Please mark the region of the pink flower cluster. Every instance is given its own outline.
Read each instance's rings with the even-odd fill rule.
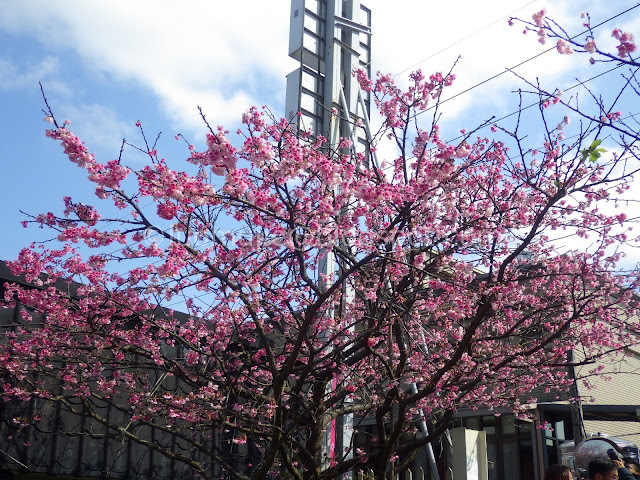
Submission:
[[[532,18],[536,26],[540,27],[544,27],[544,18],[547,13],[546,9],[542,9],[532,15]]]
[[[528,31],[536,31],[540,44],[545,44],[548,38],[558,38],[556,48],[559,53],[565,55],[573,53],[573,49],[572,45],[579,45],[577,42],[567,35],[565,31],[560,29],[556,23],[552,20],[546,20],[547,11],[543,9],[537,12],[532,15],[532,22],[516,19],[525,25],[524,34],[528,33]],[[626,59],[637,50],[633,34],[629,32],[624,32],[618,28],[614,28],[611,35],[621,43],[617,47],[617,57],[621,59]],[[598,52],[595,39],[591,30],[589,14],[582,11],[581,18],[588,18],[583,23],[583,27],[587,28],[589,32],[588,36],[583,46],[585,52],[592,54]],[[515,23],[512,17],[508,22],[511,26]],[[597,60],[592,57],[589,63],[594,64]],[[603,55],[610,58],[610,55],[605,52],[599,52]]]
[[[129,168],[121,166],[119,160],[113,160],[104,165],[97,163],[93,154],[91,154],[81,140],[65,127],[71,122],[65,122],[64,126],[55,130],[47,130],[46,135],[50,138],[61,141],[65,153],[68,157],[70,161],[89,172],[88,179],[97,184],[96,191],[96,195],[101,198],[105,198],[109,195],[108,190],[120,188],[122,182],[126,179],[130,172]]]
[[[237,150],[232,145],[226,136],[227,132],[220,125],[216,134],[207,134],[206,142],[208,147],[207,151],[203,153],[193,152],[192,157],[188,160],[193,163],[209,166],[214,174],[221,176],[236,168],[237,158],[236,154]],[[246,116],[244,120],[249,121],[249,116]]]
[[[618,56],[620,58],[625,58],[638,49],[635,43],[633,34],[626,32],[622,32],[620,29],[616,28],[612,31],[612,37],[618,40],[621,44],[617,46]]]
[[[563,39],[559,39],[556,46],[557,50],[560,54],[566,54],[568,55],[573,53],[573,50],[568,42]]]
[[[547,35],[544,22],[544,18],[547,12],[544,8],[538,12],[534,13],[532,16],[534,23],[538,28],[537,32],[538,38],[538,43],[545,44],[547,39]],[[526,28],[522,33],[527,33]]]
[[[78,218],[78,219],[90,226],[95,226],[101,217],[95,208],[91,206],[82,204],[73,204],[71,197],[64,197],[65,208],[64,213],[67,218],[73,212]]]
[[[373,90],[376,104],[386,119],[386,124],[392,128],[403,127],[407,120],[407,113],[414,109],[420,111],[426,109],[432,100],[439,98],[444,88],[451,86],[455,79],[455,74],[451,73],[445,76],[438,72],[429,76],[428,82],[420,69],[409,75],[413,83],[403,94],[396,86],[392,75],[384,75],[378,74]],[[357,77],[363,89],[367,88],[371,89],[370,80],[365,80],[361,75]]]
[[[595,53],[596,49],[595,39],[591,38],[585,43],[584,47],[585,51],[589,52],[590,53]]]

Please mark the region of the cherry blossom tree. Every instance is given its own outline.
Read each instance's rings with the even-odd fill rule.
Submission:
[[[545,45],[549,42],[555,42],[557,52],[563,55],[581,54],[589,56],[588,60],[591,65],[607,65],[612,67],[606,74],[627,66],[628,71],[621,73],[623,83],[621,87],[612,91],[611,99],[603,98],[602,92],[594,92],[585,83],[580,82],[587,94],[586,101],[591,100],[596,108],[587,109],[580,105],[575,96],[564,100],[561,91],[546,91],[538,85],[533,85],[536,93],[556,103],[560,103],[576,114],[595,124],[609,124],[614,133],[639,141],[636,112],[626,112],[631,114],[623,116],[619,106],[629,101],[629,95],[633,103],[640,95],[640,81],[637,76],[637,70],[640,66],[636,53],[638,49],[633,34],[616,27],[609,31],[602,31],[608,21],[604,21],[594,25],[588,12],[581,12],[581,32],[570,35],[565,28],[547,15],[547,11],[543,9],[532,15],[531,21],[514,18],[509,19],[509,25],[521,24],[524,28],[523,33],[534,32],[540,44]],[[609,43],[612,38],[615,45],[608,49],[600,45]],[[614,19],[624,13],[631,13],[637,5],[613,17]]]
[[[508,22],[513,26],[516,22],[524,25],[523,34],[531,31],[537,34],[538,42],[544,45],[548,40],[555,41],[557,50],[560,54],[571,55],[574,51],[592,54],[589,60],[592,65],[598,62],[621,62],[634,66],[639,66],[633,54],[637,51],[634,35],[629,32],[624,32],[616,26],[611,32],[611,37],[618,41],[614,53],[600,48],[596,42],[596,35],[595,28],[604,24],[593,26],[589,12],[582,12],[580,16],[582,20],[582,28],[585,30],[577,35],[570,35],[564,28],[551,18],[547,16],[547,11],[543,9],[532,15],[532,21],[527,21],[512,17]]]
[[[428,123],[422,114],[454,80],[453,74],[425,76],[417,71],[403,92],[387,74],[370,81],[358,72],[361,88],[372,91],[385,123],[369,148],[390,137],[398,152],[379,165],[354,152],[348,139],[335,146],[253,107],[243,117],[244,129],[234,141],[222,127],[210,129],[203,152],[190,146],[185,171],[175,170],[143,139],[148,164],[138,169],[127,163],[127,148],[116,160],[100,163],[66,123],[59,124],[49,108],[47,136],[60,143],[69,160],[86,171],[100,201],[93,207],[65,197],[63,213],[44,213],[24,222],[55,230],[57,245],[31,245],[8,265],[20,281],[5,283],[4,307],[18,313],[5,322],[0,351],[2,401],[38,407],[15,419],[15,439],[24,438],[46,419],[51,406],[86,419],[94,432],[156,451],[199,477],[333,479],[351,471],[372,470],[378,480],[391,477],[409,466],[422,447],[444,433],[458,408],[508,408],[523,416],[533,388],[561,391],[571,386],[572,351],[580,350],[583,365],[637,342],[636,305],[637,271],[620,263],[626,246],[636,241],[624,211],[613,208],[617,198],[626,192],[639,168],[636,128],[581,110],[582,120],[571,125],[565,110],[573,105],[539,91],[538,132],[488,122],[452,141],[444,140],[434,114]],[[345,415],[353,415],[352,437],[332,443]],[[575,248],[558,251],[558,237],[578,240]],[[336,268],[322,275],[317,265],[334,259]],[[121,215],[104,215],[108,204],[115,204]],[[421,419],[428,423],[429,435],[418,434]],[[539,137],[539,146],[527,146],[527,136]],[[619,136],[602,143],[610,130]],[[234,457],[246,448],[244,463]]]

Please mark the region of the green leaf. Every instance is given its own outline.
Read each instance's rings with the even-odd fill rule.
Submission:
[[[598,148],[602,141],[601,139],[595,139],[590,146],[586,149],[581,150],[580,153],[582,156],[582,161],[584,161],[588,158],[590,162],[596,162],[600,157],[602,153],[606,152],[606,149],[602,148]]]

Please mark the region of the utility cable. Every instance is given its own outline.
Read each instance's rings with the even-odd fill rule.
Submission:
[[[470,91],[523,65],[557,48],[553,46],[525,60],[510,68],[508,68],[458,93],[439,102],[438,105],[441,105]],[[572,39],[579,37],[594,30],[615,19],[639,7],[640,7],[640,2],[634,6],[627,9],[593,26],[574,36],[570,37]],[[414,114],[411,118],[412,119],[437,107],[434,105]]]
[[[442,53],[459,44],[496,24],[504,20],[504,19],[512,17],[516,13],[521,10],[537,2],[539,0],[533,0],[507,15],[502,17],[483,27],[479,29],[450,45],[432,54],[409,67],[393,75],[395,77],[409,70]]]
[[[622,67],[624,65],[620,64],[606,71],[600,73],[588,79],[575,84],[563,90],[565,92],[569,91],[578,87],[583,86],[587,83],[598,78],[614,71]],[[511,117],[523,111],[540,104],[540,101],[537,101],[518,109],[518,110],[505,115],[491,122],[492,124],[496,124],[501,121]],[[465,138],[465,135],[458,135],[458,136],[447,141],[451,143],[461,138]],[[634,115],[630,115],[622,120],[630,118]],[[413,119],[417,114],[412,117]]]

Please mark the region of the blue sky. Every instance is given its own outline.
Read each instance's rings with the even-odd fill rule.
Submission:
[[[165,0],[96,0],[91,2],[22,0],[0,2],[0,231],[0,259],[12,259],[29,241],[46,239],[51,233],[32,228],[22,229],[20,209],[34,214],[49,210],[60,213],[64,194],[86,203],[95,203],[83,172],[65,160],[58,145],[45,137],[39,80],[58,119],[70,118],[73,129],[102,162],[117,158],[122,138],[138,141],[135,122],[140,119],[150,137],[162,131],[160,149],[176,169],[188,154],[173,136],[180,132],[197,145],[205,132],[196,107],[201,105],[212,125],[224,124],[232,133],[238,127],[241,113],[253,105],[268,105],[277,116],[284,113],[285,76],[298,65],[287,57],[290,0],[235,0],[231,2],[196,0],[179,4]],[[595,22],[628,8],[636,2],[614,0],[589,2],[512,0],[429,2],[422,0],[371,0],[364,3],[373,10],[373,70],[399,74],[400,84],[410,68],[421,68],[426,72],[448,69],[458,55],[463,55],[456,70],[458,79],[452,93],[467,88],[544,50],[533,38],[527,38],[503,19],[517,10],[524,19],[544,7],[575,31],[580,29],[579,11],[588,8]],[[510,92],[522,84],[509,73],[446,104],[443,121],[449,132],[472,127],[480,120],[512,111],[517,98]],[[563,57],[553,52],[520,68],[517,72],[530,79],[540,77],[546,86],[562,88],[594,73],[584,59]],[[606,26],[606,33],[617,25],[640,35],[640,15],[637,10]],[[143,163],[135,155],[131,160],[134,167]]]

